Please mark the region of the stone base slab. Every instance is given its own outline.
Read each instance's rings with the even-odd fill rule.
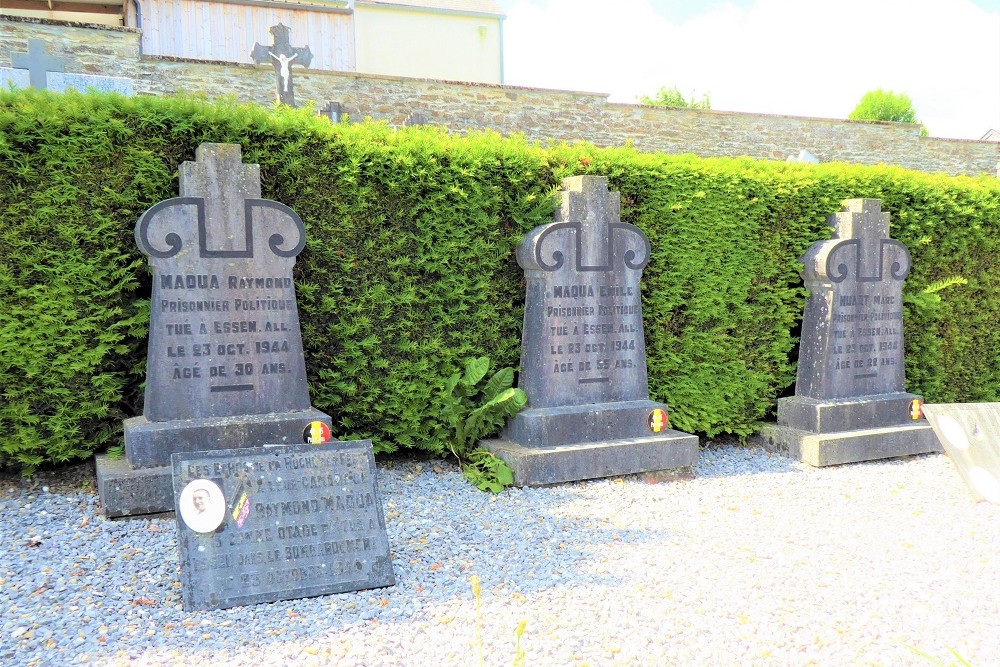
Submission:
[[[813,433],[835,433],[863,429],[875,429],[891,425],[903,425],[912,422],[911,405],[914,400],[922,401],[922,396],[900,392],[833,400],[826,400],[797,396],[778,399],[777,416],[778,424]]]
[[[649,429],[649,414],[658,408],[667,413],[667,405],[647,400],[636,400],[607,403],[599,403],[543,408],[531,408],[521,411],[510,420],[501,435],[502,439],[530,448],[541,447],[553,447],[581,443],[598,443],[639,438],[658,438],[666,430],[658,434]]]
[[[105,455],[98,455],[95,460],[96,466],[98,493],[105,515],[113,518],[175,511],[171,466],[134,469],[125,458],[112,459]]]
[[[290,445],[304,443],[303,433],[309,422],[320,421],[332,425],[330,417],[321,411],[311,408],[302,411],[226,417],[152,422],[142,416],[124,420],[124,436],[127,461],[136,469],[170,465],[170,454],[180,452],[209,451],[275,444]]]
[[[541,486],[573,481],[638,473],[689,468],[698,461],[698,437],[668,428],[652,437],[624,439],[611,441],[540,447],[530,447],[503,439],[481,441],[484,447],[503,460],[513,469],[516,486]]]
[[[915,455],[944,451],[930,425],[924,419],[914,423],[880,428],[852,430],[835,433],[816,433],[793,428],[788,426],[773,424],[763,426],[753,441],[768,450],[819,467]]]

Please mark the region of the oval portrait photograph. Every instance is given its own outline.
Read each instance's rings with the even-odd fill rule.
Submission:
[[[210,533],[215,531],[222,523],[225,513],[225,499],[222,491],[218,485],[210,480],[204,479],[197,479],[188,483],[182,490],[179,501],[180,516],[184,523],[192,530],[199,533]]]

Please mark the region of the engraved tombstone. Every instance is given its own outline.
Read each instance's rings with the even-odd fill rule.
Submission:
[[[983,500],[1000,505],[1000,402],[969,404],[927,404],[923,406],[926,417],[931,424],[945,451],[976,501]]]
[[[802,324],[795,396],[778,400],[777,425],[766,426],[760,431],[766,447],[816,466],[830,465],[902,456],[941,450],[931,428],[922,417],[920,396],[905,392],[902,285],[910,270],[910,256],[905,245],[889,237],[889,217],[877,199],[847,199],[841,212],[831,215],[828,222],[834,229],[833,239],[816,243],[803,255],[803,278],[809,293]]]
[[[389,586],[395,584],[370,440],[330,444],[263,447],[220,451],[172,454],[172,466],[182,590],[185,611],[223,608]]]
[[[650,253],[649,241],[638,227],[620,221],[620,194],[608,191],[605,177],[582,176],[564,179],[561,205],[555,215],[555,221],[530,231],[518,247],[516,259],[525,272],[527,286],[519,386],[528,394],[528,406],[511,420],[500,438],[483,444],[514,468],[516,485],[538,485],[599,477],[689,467],[697,461],[698,438],[669,428],[666,406],[649,400],[644,333],[640,299],[640,279]]]
[[[295,258],[305,245],[303,222],[292,210],[280,203],[261,199],[259,165],[242,164],[240,145],[204,144],[198,148],[196,162],[184,162],[180,168],[180,197],[157,203],[141,216],[134,231],[138,247],[149,257],[153,276],[144,413],[124,422],[126,462],[98,459],[99,486],[105,509],[111,516],[164,511],[173,507],[169,466],[172,453],[303,442],[309,425],[315,422],[331,423],[328,416],[310,406],[292,273]]]

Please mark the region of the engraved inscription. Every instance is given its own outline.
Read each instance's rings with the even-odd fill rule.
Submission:
[[[213,480],[224,490],[226,510],[223,526],[211,533],[199,534],[179,522],[178,535],[182,550],[182,571],[186,606],[190,600],[192,608],[216,608],[393,584],[383,515],[378,497],[369,442],[269,448],[174,456],[175,488],[197,479]]]

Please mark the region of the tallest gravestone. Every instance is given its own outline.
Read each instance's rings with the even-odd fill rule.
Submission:
[[[180,166],[180,197],[163,201],[146,211],[136,224],[135,237],[140,250],[149,257],[153,276],[144,415],[124,421],[126,461],[98,460],[98,482],[104,507],[110,515],[140,514],[172,509],[170,454],[240,448],[270,444],[300,444],[311,435],[310,425],[331,423],[328,416],[310,406],[292,273],[295,258],[306,244],[302,220],[285,205],[261,198],[259,165],[242,164],[240,145],[204,144],[197,149],[196,160]]]
[[[815,466],[847,463],[937,451],[941,449],[921,412],[922,397],[905,392],[902,285],[910,270],[910,256],[904,244],[889,238],[889,217],[877,199],[845,200],[843,210],[829,217],[828,222],[834,229],[834,239],[814,243],[802,258],[804,283],[810,293],[803,316],[795,396],[778,400],[778,424],[761,429],[766,446]]]

